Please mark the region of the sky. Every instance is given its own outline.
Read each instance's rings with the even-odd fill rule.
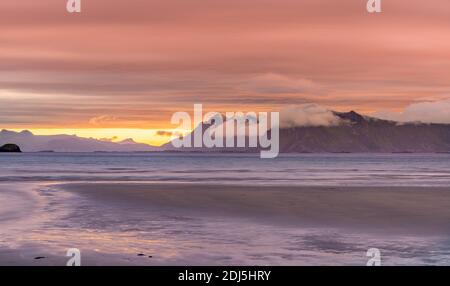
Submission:
[[[355,110],[365,114],[402,121],[450,122],[450,0],[382,0],[382,13],[370,14],[366,11],[366,0],[142,0],[82,0],[82,14],[67,14],[65,0],[1,0],[0,5],[0,128],[17,130],[28,129],[37,134],[67,134],[119,140],[131,137],[137,141],[159,145],[170,139],[165,132],[175,128],[170,122],[171,115],[178,111],[192,111],[194,103],[203,103],[205,111],[258,111],[279,110],[289,106],[314,103],[336,111]]]

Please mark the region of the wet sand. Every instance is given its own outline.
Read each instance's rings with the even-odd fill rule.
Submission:
[[[332,227],[345,227],[384,232],[441,234],[450,232],[450,188],[396,187],[308,187],[264,186],[220,186],[196,184],[149,184],[135,183],[107,184],[96,183],[94,184],[73,184],[62,186],[66,190],[78,193],[104,203],[126,206],[132,209],[159,209],[172,210],[177,213],[186,213],[210,216],[227,216],[258,220],[264,222],[297,226]]]
[[[364,265],[366,260],[365,251],[373,246],[381,248],[387,265],[402,265],[445,264],[450,262],[450,251],[447,238],[450,231],[450,188],[398,187],[316,187],[250,186],[173,183],[117,183],[26,184],[0,184],[0,201],[5,207],[1,209],[0,265],[64,265],[66,249],[75,247],[82,249],[83,265]]]

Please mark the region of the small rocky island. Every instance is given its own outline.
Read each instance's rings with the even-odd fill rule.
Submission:
[[[6,144],[0,147],[0,152],[19,153],[22,151],[18,145],[14,144]]]

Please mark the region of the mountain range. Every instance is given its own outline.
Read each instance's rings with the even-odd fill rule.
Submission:
[[[339,124],[327,126],[299,126],[284,128],[280,127],[280,153],[446,153],[450,152],[450,124],[430,124],[417,122],[403,123],[379,119],[362,115],[353,111],[345,113],[333,112],[334,116],[339,119]],[[0,134],[0,145],[15,143],[25,152],[38,152],[42,151],[65,152],[138,152],[164,151],[195,152],[259,152],[262,148],[174,148],[170,142],[160,147],[156,147],[145,144],[137,143],[130,139],[119,142],[104,141],[91,138],[83,138],[72,135],[35,135],[28,131],[17,132],[2,130]],[[204,124],[203,130],[207,129],[210,125]],[[192,132],[186,136],[193,136]]]
[[[157,151],[158,148],[145,144],[136,143],[131,138],[120,142],[112,142],[99,140],[91,138],[84,138],[73,135],[35,135],[27,130],[16,132],[3,129],[0,132],[0,145],[16,143],[24,152],[41,152],[45,151],[58,152],[134,152]]]
[[[450,152],[450,124],[430,124],[417,122],[403,123],[364,116],[354,111],[344,113],[333,112],[334,116],[339,120],[339,124],[326,126],[312,126],[280,127],[280,153],[441,153]],[[259,152],[261,148],[215,148],[211,149],[201,148],[184,148],[183,151],[208,152]],[[169,142],[163,147],[174,150]],[[210,126],[204,125],[202,129],[206,130]],[[188,136],[193,137],[192,133]]]
[[[450,152],[450,124],[401,123],[364,116],[353,111],[346,113],[333,112],[341,120],[341,124],[335,126],[299,127],[284,129],[280,130],[280,149],[282,153],[299,152],[337,152],[360,153],[393,153],[397,152],[418,153]]]

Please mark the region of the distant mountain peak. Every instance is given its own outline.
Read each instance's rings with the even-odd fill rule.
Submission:
[[[31,131],[27,130],[24,130],[19,133],[22,135],[26,135],[30,136],[34,135]]]
[[[21,132],[17,132],[5,129],[2,129],[0,132],[0,134],[5,135],[33,135],[33,133],[28,130],[22,130]]]
[[[334,112],[335,115],[344,120],[346,120],[355,123],[361,123],[367,121],[366,119],[367,118],[362,115],[352,110],[353,111],[347,112]]]
[[[14,135],[19,133],[12,131],[4,129],[3,128],[0,132],[1,135]]]
[[[137,144],[132,138],[128,138],[122,141],[118,142],[118,144]]]

